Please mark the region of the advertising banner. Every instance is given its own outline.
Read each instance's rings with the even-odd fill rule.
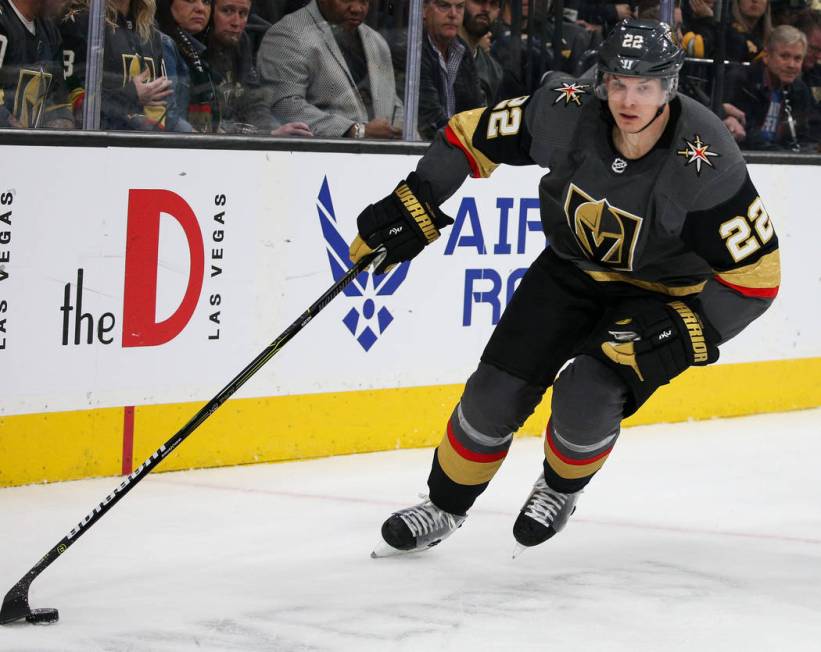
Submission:
[[[356,215],[367,204],[387,194],[416,164],[416,156],[309,153],[14,147],[14,168],[4,170],[0,195],[0,416],[130,405],[150,405],[208,399],[348,269],[347,246],[356,233]],[[364,273],[237,395],[245,398],[461,383],[470,373],[525,269],[546,245],[539,219],[538,168],[500,168],[490,180],[470,180],[442,207],[456,222],[423,254],[380,278]],[[752,166],[751,172],[775,224],[782,245],[783,287],[774,307],[751,328],[723,348],[720,364],[821,356],[821,332],[818,328],[819,259],[810,249],[819,229],[802,207],[802,189],[818,184],[818,169],[811,166]],[[46,161],[60,175],[32,175]]]

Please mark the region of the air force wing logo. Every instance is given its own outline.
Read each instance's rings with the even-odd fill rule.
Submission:
[[[643,221],[641,217],[632,214],[611,205],[606,198],[596,200],[576,186],[570,183],[564,207],[568,224],[583,252],[593,262],[621,271],[631,271],[636,246]]]
[[[386,306],[382,305],[383,298],[392,295],[406,278],[411,263],[405,262],[396,266],[392,271],[382,275],[375,275],[370,272],[362,272],[343,291],[353,305],[343,318],[343,323],[364,350],[368,351],[393,321],[393,316]],[[325,177],[316,201],[318,215],[323,235],[326,242],[326,249],[333,279],[337,281],[351,269],[348,244],[338,230],[327,177]]]
[[[581,96],[587,94],[586,90],[589,86],[584,84],[570,83],[563,83],[560,87],[551,89],[559,94],[553,102],[554,105],[559,103],[564,99],[564,106],[568,106],[572,102],[578,106],[582,106]]]
[[[710,145],[702,142],[699,135],[696,133],[692,142],[682,137],[685,144],[685,149],[677,150],[676,154],[685,158],[685,167],[693,163],[695,164],[696,174],[700,176],[703,164],[712,168],[716,167],[710,159],[712,157],[720,157],[719,153],[709,151]]]

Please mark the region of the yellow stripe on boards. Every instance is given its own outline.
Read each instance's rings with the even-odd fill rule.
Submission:
[[[159,470],[169,470],[300,459],[402,448],[433,447],[442,440],[448,419],[463,390],[461,385],[452,385],[233,400],[224,405],[162,463]],[[802,409],[821,406],[821,358],[802,359],[694,367],[657,392],[625,425],[639,425]],[[121,470],[123,408],[0,417],[0,487],[117,474]],[[188,421],[205,402],[135,407],[133,465],[137,466]],[[550,393],[518,434],[542,435],[549,416]]]
[[[121,457],[123,433],[123,408],[107,408],[81,411],[32,414],[0,417],[0,487],[119,474],[121,469]]]

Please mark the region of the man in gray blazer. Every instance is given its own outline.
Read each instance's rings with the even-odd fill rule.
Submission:
[[[308,123],[315,136],[322,137],[383,138],[399,138],[402,131],[395,126],[402,123],[402,104],[396,93],[392,63],[387,43],[378,33],[363,23],[368,10],[369,0],[313,0],[306,7],[287,16],[271,27],[264,36],[257,55],[258,71],[264,84],[270,85],[273,92],[272,112],[281,123],[297,121]]]

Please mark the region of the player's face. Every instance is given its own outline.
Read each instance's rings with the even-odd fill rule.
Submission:
[[[604,79],[607,89],[607,102],[618,128],[627,133],[635,133],[642,129],[654,118],[659,107],[666,102],[666,94],[659,79],[608,75]]]
[[[365,19],[369,8],[369,0],[320,0],[319,4],[322,11],[325,16],[330,23],[340,25],[346,31],[352,31],[358,27]]]
[[[227,46],[234,46],[238,43],[247,24],[251,6],[251,0],[216,0],[214,7],[213,34],[214,38],[220,43]]]
[[[430,0],[424,6],[423,12],[425,26],[434,38],[447,41],[456,37],[463,20],[465,8],[465,0]]]
[[[211,0],[172,0],[170,7],[171,13],[176,23],[184,30],[192,34],[196,34],[203,31],[207,25],[211,11]]]
[[[765,51],[764,57],[765,63],[772,77],[778,79],[783,84],[788,84],[794,82],[801,72],[803,60],[805,55],[805,49],[803,43],[797,42],[789,45],[783,44],[776,44],[770,49]]]

